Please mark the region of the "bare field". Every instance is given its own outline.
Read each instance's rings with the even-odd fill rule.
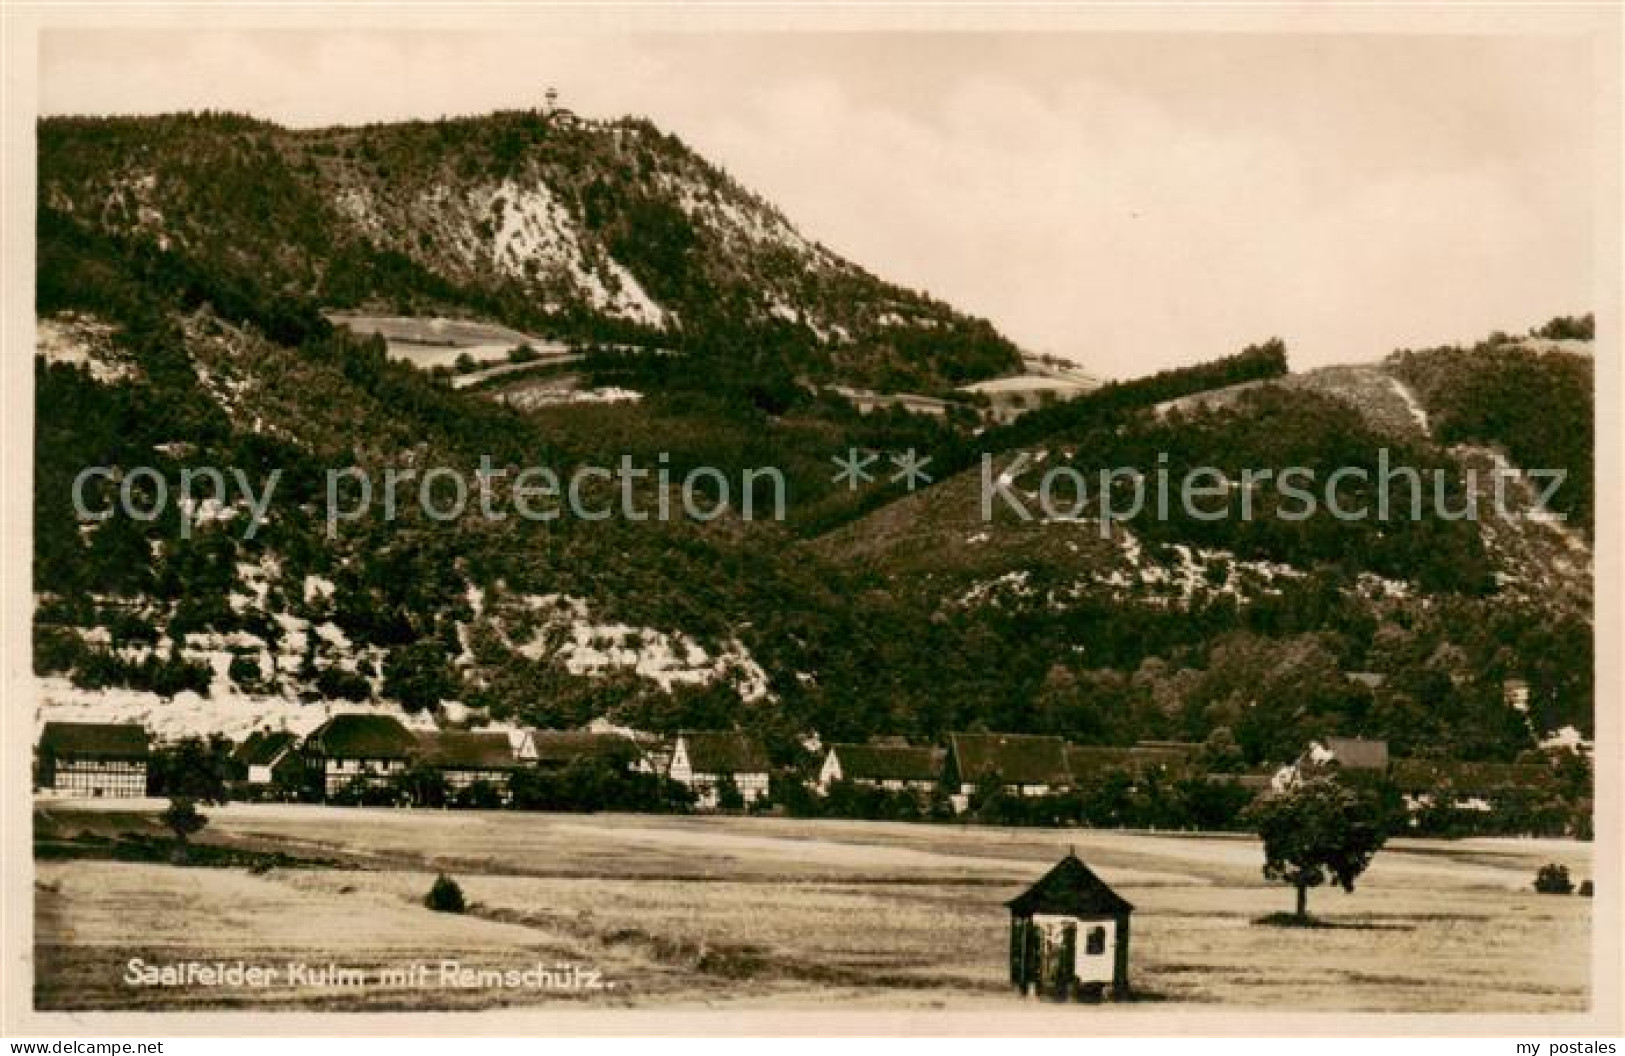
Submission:
[[[1536,867],[1558,860],[1578,879],[1590,876],[1590,846],[1559,841],[1397,841],[1380,855],[1355,894],[1314,891],[1310,909],[1332,928],[1280,929],[1253,922],[1291,906],[1291,891],[1263,883],[1256,841],[1234,837],[706,817],[589,816],[342,809],[305,806],[237,805],[213,809],[204,840],[334,861],[341,866],[264,872],[101,861],[36,862],[36,1004],[51,1009],[282,1007],[315,1009],[470,1008],[567,1002],[597,1006],[722,1007],[737,1003],[789,1008],[1021,1006],[1007,986],[1007,900],[1044,872],[1070,846],[1135,906],[1130,977],[1141,1000],[1227,1008],[1412,1012],[1566,1012],[1587,1008],[1591,900],[1533,894]],[[331,986],[306,977],[257,988],[131,986],[124,978],[130,957],[161,965],[188,960],[353,967],[365,972],[365,986]],[[439,966],[448,958],[479,969],[581,968],[599,973],[599,987],[446,985]],[[55,825],[107,831],[141,819],[118,817],[109,806],[42,805]],[[420,901],[440,869],[458,878],[472,906],[465,916],[430,913]],[[427,965],[427,985],[381,985],[380,969]]]
[[[496,324],[459,319],[372,315],[361,313],[332,311],[325,314],[329,321],[364,336],[376,335],[385,338],[389,357],[427,370],[440,366],[450,368],[464,355],[481,364],[505,364],[510,350],[525,343],[540,353],[562,355],[569,351],[567,346]]]

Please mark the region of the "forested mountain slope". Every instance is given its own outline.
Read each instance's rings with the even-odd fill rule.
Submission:
[[[474,312],[549,336],[681,345],[692,350],[766,349],[788,370],[885,388],[941,388],[1017,368],[1018,351],[990,327],[922,294],[889,284],[805,237],[775,208],[647,121],[580,122],[530,110],[476,118],[319,130],[292,130],[233,115],[48,120],[39,124],[41,225],[48,245],[102,237],[192,298],[223,306],[261,302],[266,294],[329,308],[370,307],[407,314]],[[297,339],[298,317],[277,321],[274,336]]]
[[[799,237],[779,213],[647,123],[563,124],[532,113],[471,120],[302,133],[221,115],[41,125],[35,525],[35,661],[48,707],[134,709],[164,732],[285,720],[310,727],[335,701],[457,721],[569,727],[602,716],[656,731],[743,725],[763,733],[779,761],[796,759],[804,734],[851,742],[882,734],[927,738],[974,726],[1118,743],[1231,730],[1251,763],[1280,758],[1331,732],[1388,737],[1399,751],[1509,760],[1560,726],[1592,729],[1590,607],[1564,584],[1589,580],[1589,552],[1570,554],[1573,576],[1547,576],[1557,556],[1476,524],[1433,515],[1399,522],[1280,517],[1266,494],[1252,517],[1142,516],[1104,527],[1091,507],[1023,518],[1002,501],[982,516],[983,457],[1022,505],[1034,506],[1046,473],[1063,464],[1086,479],[1110,470],[1374,469],[1381,450],[1440,477],[1446,498],[1460,499],[1465,442],[1499,445],[1527,466],[1555,451],[1589,490],[1590,461],[1506,397],[1453,398],[1463,369],[1509,396],[1536,372],[1554,377],[1528,411],[1591,426],[1589,373],[1530,351],[1404,355],[1384,366],[1292,376],[1279,341],[1152,378],[1127,380],[999,427],[892,412],[861,416],[820,381],[930,390],[1010,369],[1017,354],[990,326],[877,279]],[[624,458],[679,479],[703,466],[736,483],[753,466],[783,472],[787,517],[743,520],[737,498],[718,519],[429,519],[409,497],[396,518],[328,519],[330,472],[448,469],[615,466]],[[579,366],[587,383],[635,390],[641,400],[518,409],[387,358],[383,342],[333,329],[322,308],[461,315],[578,341],[670,350],[593,352]],[[258,487],[281,473],[265,523],[249,534],[252,503],[236,492],[191,508],[185,533],[173,501],[156,520],[80,520],[70,498],[85,466],[152,467],[130,490],[145,502],[190,466],[237,467]],[[881,456],[876,480],[855,489],[837,480],[831,458],[856,450]],[[893,482],[888,457],[911,449],[932,460],[917,488]],[[1504,679],[1530,683],[1529,711],[1508,704]],[[91,500],[106,503],[129,475],[97,482]],[[631,488],[645,509],[659,497],[652,475]],[[588,489],[595,504],[619,500],[614,485]]]

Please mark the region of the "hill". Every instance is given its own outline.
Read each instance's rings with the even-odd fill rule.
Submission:
[[[1530,739],[1526,729],[1590,728],[1591,556],[1584,539],[1530,510],[1527,487],[1509,489],[1510,516],[1451,517],[1466,501],[1469,471],[1487,493],[1495,451],[1435,439],[1419,399],[1385,366],[1352,366],[1268,376],[1207,389],[1189,377],[1195,391],[1176,397],[1177,375],[1107,409],[1083,399],[1046,413],[1060,427],[1039,435],[1024,419],[1024,445],[838,527],[813,543],[820,554],[927,608],[939,624],[978,626],[989,661],[1015,687],[995,726],[1115,739],[1147,736],[1201,739],[1222,725],[1236,733],[1251,755],[1270,757],[1329,726],[1386,738],[1402,752],[1497,752]],[[1178,481],[1198,467],[1216,468],[1234,483],[1250,468],[1313,467],[1362,471],[1366,479],[1341,497],[1347,507],[1373,506],[1383,464],[1416,469],[1444,498],[1443,510],[1425,502],[1420,517],[1273,516],[1266,489],[1253,516],[1201,517],[1173,501],[1166,517],[1147,510],[1127,518],[1123,476],[1104,516],[1100,492],[1074,507],[1072,482],[1133,469]],[[1531,714],[1507,704],[1500,683],[1530,674],[1543,685]],[[991,520],[981,515],[991,479],[1006,486],[1013,501],[997,498]],[[1587,418],[1587,403],[1569,400],[1564,414]]]
[[[35,472],[35,664],[49,707],[134,708],[166,732],[320,718],[338,704],[399,710],[448,724],[495,722],[566,727],[604,716],[655,731],[744,725],[762,734],[779,763],[799,759],[804,734],[852,742],[879,734],[927,737],[974,726],[1116,743],[1232,732],[1250,763],[1288,757],[1311,735],[1381,735],[1409,754],[1443,746],[1474,759],[1509,760],[1560,726],[1592,729],[1589,549],[1559,552],[1547,527],[1498,533],[1440,515],[1387,524],[1328,516],[1209,519],[1181,512],[1105,526],[1088,507],[1025,519],[1001,501],[991,519],[979,512],[984,456],[1018,503],[1034,504],[1047,472],[1217,468],[1232,477],[1253,466],[1376,467],[1382,448],[1439,477],[1446,498],[1459,499],[1474,443],[1539,454],[1556,439],[1502,397],[1494,420],[1472,421],[1425,365],[1471,370],[1454,354],[1294,376],[1277,340],[1182,370],[1112,384],[995,427],[967,414],[860,413],[822,382],[928,392],[1019,366],[1020,355],[986,324],[889,285],[799,237],[779,213],[646,122],[564,123],[535,113],[455,121],[300,132],[221,115],[42,123]],[[503,471],[494,498],[512,502],[514,470],[618,465],[670,471],[586,488],[591,504],[679,502],[683,481],[705,470],[704,500],[763,466],[782,474],[785,518],[745,519],[737,490],[715,518],[433,518],[408,490],[396,517],[327,518],[329,475]],[[558,342],[585,392],[633,394],[619,401],[501,401],[391,356],[389,341],[479,343],[494,334]],[[153,519],[79,517],[71,497],[86,466],[121,467],[89,489],[93,508],[124,491],[153,504],[195,466],[235,467],[256,487],[281,474],[263,524],[241,489],[165,505]],[[927,455],[929,481],[846,485],[832,473],[832,454]],[[1590,420],[1589,382],[1551,386],[1540,414]],[[340,309],[374,320],[371,335],[329,322]],[[1507,702],[1502,681],[1529,683],[1527,712]]]
[[[1497,333],[1471,346],[1397,351],[1385,362],[1387,370],[1414,388],[1440,440],[1499,447],[1513,464],[1527,469],[1562,470],[1568,483],[1553,496],[1553,510],[1589,536],[1594,522],[1594,417],[1590,409],[1595,383],[1591,316],[1578,319],[1557,318],[1521,338]]]
[[[364,308],[403,315],[478,315],[551,338],[676,345],[692,352],[731,354],[748,347],[789,371],[883,388],[943,388],[1017,368],[1018,351],[989,325],[915,292],[889,284],[801,235],[779,211],[646,120],[582,122],[525,110],[478,118],[294,131],[248,118],[218,114],[106,119],[55,118],[39,123],[42,307],[72,306],[95,294],[68,289],[61,255],[86,249],[125,260],[195,304],[206,301],[230,318],[254,318],[272,298],[286,302],[282,319],[258,319],[273,336],[294,340],[313,325],[315,308]]]

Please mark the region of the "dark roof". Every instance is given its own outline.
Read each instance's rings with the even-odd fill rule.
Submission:
[[[1097,916],[1114,916],[1132,911],[1134,907],[1115,892],[1074,855],[1070,853],[1026,892],[1005,903],[1016,916],[1029,916],[1035,913],[1053,913],[1084,917]]]
[[[686,743],[689,763],[692,770],[702,773],[766,773],[771,767],[765,751],[759,742],[745,734],[722,731],[702,731],[680,733],[680,739]]]
[[[392,716],[350,713],[333,717],[312,732],[306,742],[308,750],[325,757],[357,759],[403,759],[414,755],[420,746],[417,738]]]
[[[85,756],[108,759],[146,759],[149,754],[148,734],[143,726],[135,724],[121,724],[48,722],[43,729],[39,743],[40,753],[55,756]]]
[[[248,736],[234,752],[236,761],[246,766],[260,766],[272,764],[282,755],[296,746],[297,737],[289,731],[270,731],[256,730]]]
[[[1149,740],[1143,739],[1136,742],[1134,746],[1136,751],[1165,755],[1170,757],[1189,758],[1202,752],[1203,745],[1197,742],[1170,740]]]
[[[1325,745],[1344,769],[1385,769],[1389,762],[1388,746],[1386,740],[1371,740],[1359,738],[1328,737]]]
[[[1129,750],[1138,767],[1143,769],[1158,766],[1179,768],[1188,765],[1196,755],[1200,747],[1196,745],[1187,745],[1176,742],[1162,742],[1148,743],[1142,742]]]
[[[938,749],[905,745],[873,744],[849,744],[833,743],[828,749],[837,756],[843,779],[922,781],[934,781],[940,776],[943,753]]]
[[[516,763],[510,740],[504,732],[437,731],[418,735],[422,760],[430,766],[453,769],[495,770],[513,768]]]
[[[1399,759],[1394,762],[1392,776],[1394,783],[1402,792],[1419,793],[1448,789],[1463,794],[1492,793],[1503,788],[1547,789],[1555,783],[1556,778],[1550,767],[1540,764],[1477,762],[1465,762],[1453,760]]]
[[[582,731],[535,730],[530,734],[537,765],[545,767],[563,767],[579,759],[600,760],[624,765],[635,759],[639,751],[635,742],[619,734]]]
[[[1008,784],[1024,784],[1068,785],[1071,780],[1066,744],[1061,738],[1052,736],[987,733],[956,733],[949,735],[950,749],[955,756],[960,782],[971,783],[986,775],[995,774]]]
[[[1067,744],[1066,751],[1069,768],[1075,779],[1096,771],[1116,769],[1133,770],[1140,764],[1132,749],[1124,747]]]
[[[1244,789],[1260,791],[1272,788],[1274,772],[1258,771],[1237,773],[1207,773],[1204,779],[1211,784],[1228,784],[1233,783]]]
[[[1185,768],[1200,749],[1199,745],[1186,742],[1162,741],[1142,741],[1131,747],[1066,744],[1066,755],[1069,768],[1074,779],[1080,779],[1093,772],[1108,770],[1124,770],[1137,774],[1162,767]]]

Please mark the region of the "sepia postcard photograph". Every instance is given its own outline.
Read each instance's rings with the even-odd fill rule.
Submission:
[[[33,1036],[370,1033],[1191,1034],[1207,1032],[1617,1035],[1620,1030],[1620,7],[891,8],[15,6],[5,41],[5,834],[4,1030]]]

